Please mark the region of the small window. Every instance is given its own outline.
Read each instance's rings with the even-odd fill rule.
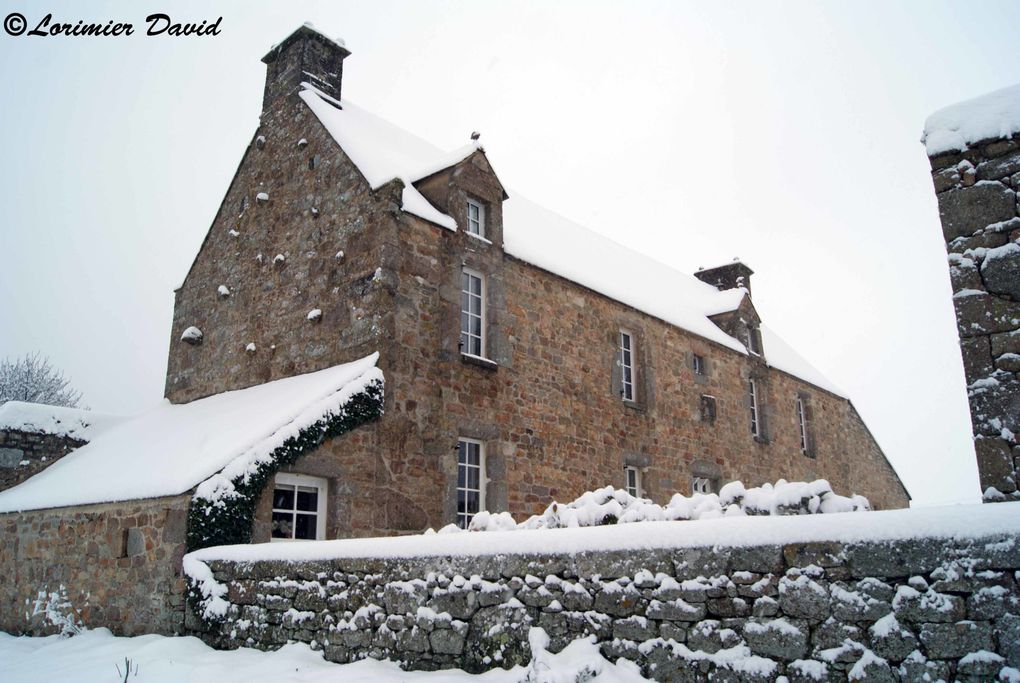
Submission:
[[[468,219],[467,226],[467,232],[473,235],[484,238],[486,237],[485,220],[485,207],[481,204],[475,201],[468,199],[467,204]]]
[[[714,423],[716,419],[716,401],[715,397],[708,395],[702,395],[701,398],[700,411],[701,421],[710,424]]]
[[[633,336],[627,331],[621,329],[619,337],[619,362],[621,370],[621,386],[620,391],[622,399],[626,401],[634,401],[635,392],[634,391],[635,378],[634,367],[634,353]]]
[[[461,438],[458,443],[457,516],[457,525],[461,528],[467,529],[473,516],[485,508],[485,467],[484,444],[475,440]]]
[[[697,354],[693,354],[692,361],[692,365],[694,374],[700,376],[704,376],[706,373],[705,362],[703,357]]]
[[[643,498],[643,491],[641,483],[641,472],[637,467],[629,466],[624,467],[625,477],[625,489],[628,494],[636,498]]]
[[[325,479],[303,475],[285,474],[276,474],[272,504],[272,520],[271,541],[300,540],[321,540],[325,538],[327,483]]]
[[[692,493],[709,494],[715,492],[715,482],[711,478],[695,476],[692,479]]]
[[[807,400],[806,397],[798,395],[796,399],[796,410],[799,429],[801,452],[806,455],[813,456],[813,451],[810,436]]]
[[[749,379],[749,400],[751,427],[751,434],[758,439],[761,435],[761,427],[759,411],[759,403],[758,390],[754,379]]]
[[[484,357],[485,351],[485,286],[484,277],[479,273],[464,268],[462,272],[462,291],[460,348],[462,353],[479,357]]]
[[[750,352],[756,355],[761,355],[761,346],[760,331],[754,327],[748,327],[748,348]]]

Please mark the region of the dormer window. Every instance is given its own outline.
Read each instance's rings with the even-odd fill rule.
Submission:
[[[467,203],[467,213],[468,215],[467,228],[468,233],[484,239],[486,238],[485,216],[485,207],[481,204],[468,198]]]
[[[750,352],[756,355],[761,355],[761,338],[759,329],[755,327],[748,327],[747,331],[748,343],[748,348]]]

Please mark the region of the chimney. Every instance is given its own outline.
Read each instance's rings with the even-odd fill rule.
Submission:
[[[350,54],[341,39],[332,39],[319,32],[309,23],[305,23],[281,42],[271,48],[261,61],[267,65],[267,71],[262,112],[266,112],[277,99],[295,94],[300,91],[301,83],[308,82],[328,96],[337,100],[341,99],[341,89],[343,60]]]
[[[715,287],[721,291],[741,287],[746,288],[749,297],[751,293],[751,284],[750,277],[754,272],[737,258],[733,262],[720,266],[700,270],[693,275],[702,281]]]

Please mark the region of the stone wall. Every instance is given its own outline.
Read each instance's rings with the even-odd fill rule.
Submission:
[[[48,467],[68,453],[87,442],[72,437],[41,433],[0,429],[0,491],[13,487]]]
[[[89,627],[107,627],[120,636],[148,633],[174,634],[183,630],[185,584],[181,574],[181,559],[185,551],[185,528],[189,495],[159,499],[0,514],[0,572],[5,590],[0,591],[0,632],[38,634],[55,632],[41,615],[32,615],[39,593],[62,593]]]
[[[931,158],[932,173],[948,255],[955,311],[965,372],[981,487],[985,500],[1020,499],[1020,448],[1013,434],[1020,431],[1020,319],[1020,205],[1017,193],[1020,188],[1020,141],[996,139],[972,144],[967,152],[944,154]]]
[[[438,557],[401,560],[349,559],[309,562],[209,562],[216,579],[229,587],[227,619],[219,624],[205,623],[189,611],[188,630],[218,647],[253,646],[270,650],[292,641],[308,642],[332,661],[347,662],[367,657],[394,659],[414,669],[459,668],[480,671],[529,661],[527,629],[538,625],[551,636],[551,649],[557,651],[573,639],[594,635],[606,657],[633,659],[655,680],[774,680],[784,674],[792,682],[814,680],[993,680],[1003,666],[1020,667],[1020,544],[1011,534],[961,542],[921,538],[906,541],[846,543],[824,542],[730,548],[706,547],[621,552],[609,550],[571,554],[509,554],[460,558]]]

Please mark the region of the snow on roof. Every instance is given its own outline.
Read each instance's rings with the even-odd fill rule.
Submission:
[[[504,248],[508,254],[741,353],[747,353],[745,346],[715,325],[708,317],[737,309],[746,293],[744,288],[721,291],[691,275],[676,270],[586,228],[513,192],[503,204]],[[482,147],[476,140],[449,153],[347,101],[338,102],[306,83],[301,97],[375,189],[398,177],[404,182],[403,210],[456,231],[455,220],[439,211],[410,184],[460,161]],[[775,367],[844,397],[823,375],[773,334],[778,355]],[[771,363],[771,350],[766,346],[766,359]]]
[[[925,145],[927,154],[931,156],[952,151],[965,151],[971,143],[997,138],[1008,138],[1020,132],[1020,83],[988,94],[943,108],[930,115],[926,121],[922,141]]]
[[[275,447],[301,427],[320,419],[331,408],[383,374],[376,367],[377,353],[363,359],[317,372],[279,380],[178,405],[165,402],[156,408],[108,428],[90,442],[19,485],[0,493],[0,512],[5,512],[158,497],[184,493],[228,466],[242,467]]]
[[[445,228],[456,230],[457,226],[453,218],[437,210],[413,185],[412,175],[429,166],[441,154],[437,148],[412,136],[384,120],[374,116],[345,100],[335,107],[336,101],[305,83],[301,97],[328,131],[365,177],[372,188],[376,189],[398,177],[403,183],[402,209]],[[401,144],[394,144],[398,139]]]
[[[846,398],[847,394],[826,378],[824,374],[820,372],[766,325],[761,324],[759,329],[761,333],[765,360],[769,366],[785,372],[817,386],[839,396]]]
[[[42,433],[90,441],[99,433],[125,419],[119,416],[97,413],[82,409],[16,401],[10,401],[0,406],[0,430],[14,430],[35,433]]]
[[[707,316],[736,308],[744,294],[743,290],[721,292],[714,287],[638,253],[587,229],[514,193],[503,205],[505,251],[520,259],[561,276],[649,314],[742,353],[746,351],[742,344],[721,330]]]
[[[922,538],[943,539],[970,539],[1006,535],[1020,537],[1020,502],[980,504],[882,511],[783,516],[744,516],[692,521],[667,521],[588,527],[478,533],[437,534],[413,536],[256,544],[211,547],[191,553],[184,558],[186,571],[195,566],[194,560],[205,562],[218,559],[242,561],[275,560],[324,560],[346,558],[396,558],[450,556],[485,556],[512,553],[578,553],[596,551],[632,551],[663,548],[705,547],[743,547],[833,541],[846,543],[891,541]]]

